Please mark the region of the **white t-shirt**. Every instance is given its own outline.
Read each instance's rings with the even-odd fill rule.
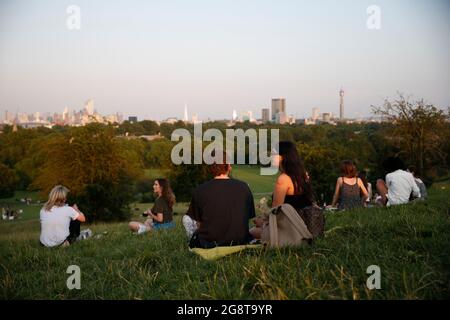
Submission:
[[[388,188],[388,192],[387,196],[388,200],[387,204],[388,206],[392,205],[403,204],[408,203],[410,198],[411,193],[416,197],[420,197],[420,191],[418,187],[412,174],[409,172],[402,170],[397,170],[386,175],[386,184]]]
[[[80,214],[76,210],[71,207],[66,205],[61,207],[53,206],[49,212],[43,208],[41,209],[40,214],[41,229],[40,242],[45,246],[50,247],[57,246],[63,243],[70,234],[69,229],[70,224],[71,220],[76,220]]]

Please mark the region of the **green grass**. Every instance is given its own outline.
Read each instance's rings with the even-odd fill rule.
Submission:
[[[247,182],[249,184],[250,188],[256,197],[266,194],[270,194],[272,192],[274,183],[276,179],[277,175],[271,176],[261,176],[259,167],[255,166],[245,165],[232,165],[232,176],[237,179]],[[145,177],[147,178],[154,179],[159,177],[163,177],[167,175],[167,171],[154,168],[149,169],[145,169]]]
[[[312,246],[280,249],[250,250],[226,257],[214,262],[205,261],[188,251],[186,238],[180,221],[181,215],[174,216],[177,224],[175,230],[163,230],[138,236],[129,233],[126,222],[120,223],[87,225],[96,233],[109,232],[103,238],[85,240],[67,248],[46,249],[39,245],[39,223],[37,215],[27,219],[0,222],[0,299],[7,299],[446,299],[450,298],[450,235],[449,196],[450,182],[443,182],[433,186],[429,191],[430,197],[428,202],[388,208],[379,208],[327,214],[326,235]],[[381,290],[368,290],[365,285],[367,277],[366,270],[369,265],[378,265],[381,269]],[[66,288],[67,267],[74,264],[81,267],[81,290],[70,290]],[[141,220],[140,213],[151,204],[138,204],[133,218]],[[182,204],[174,210],[184,211],[187,204]],[[254,188],[259,188],[256,178],[251,183],[255,183]]]
[[[259,167],[255,166],[243,165],[232,165],[232,176],[237,179],[244,181],[248,183],[252,192],[254,193],[256,198],[264,194],[269,194],[273,191],[273,187],[276,179],[278,175],[268,176],[264,176],[260,175],[260,171]]]

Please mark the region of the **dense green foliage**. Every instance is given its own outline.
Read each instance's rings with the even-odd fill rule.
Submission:
[[[0,163],[0,198],[5,198],[12,197],[14,194],[17,179],[14,170],[10,169],[9,167],[5,165]]]

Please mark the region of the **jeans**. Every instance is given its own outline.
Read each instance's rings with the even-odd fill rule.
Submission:
[[[81,224],[80,221],[76,220],[72,220],[70,223],[69,230],[70,233],[66,240],[67,241],[70,243],[71,243],[75,242],[77,238],[80,234],[80,228]]]

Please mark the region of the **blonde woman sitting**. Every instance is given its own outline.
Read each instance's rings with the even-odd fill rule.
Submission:
[[[69,245],[75,241],[80,234],[80,223],[86,221],[85,215],[79,210],[76,204],[71,207],[66,204],[66,201],[69,190],[65,187],[61,185],[57,185],[51,191],[48,200],[40,212],[40,218],[41,228],[40,241],[42,245],[46,247],[65,246]]]

